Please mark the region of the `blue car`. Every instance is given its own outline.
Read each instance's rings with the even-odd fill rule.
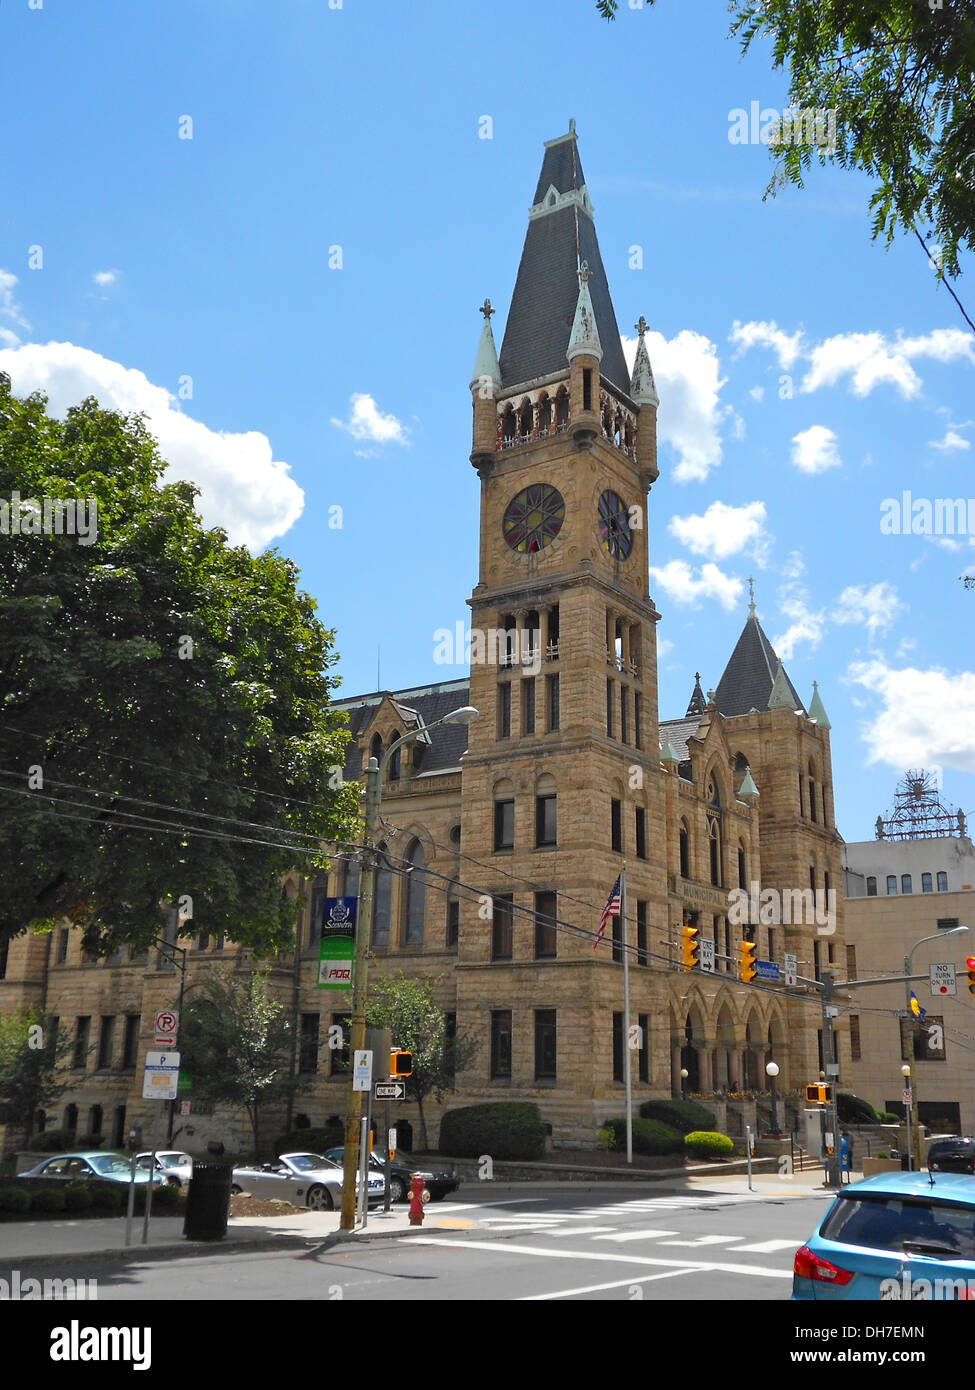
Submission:
[[[975,1300],[975,1181],[960,1174],[899,1173],[881,1174],[848,1186],[837,1196],[811,1239],[796,1253],[792,1300]]]

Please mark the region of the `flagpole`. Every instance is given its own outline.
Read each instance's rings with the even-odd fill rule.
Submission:
[[[627,1164],[632,1165],[633,1158],[632,1145],[632,1095],[631,1072],[629,968],[627,919],[626,871],[625,860],[621,875],[621,916],[623,959],[624,1019],[624,1066]]]

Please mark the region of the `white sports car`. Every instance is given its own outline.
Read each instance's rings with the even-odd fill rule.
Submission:
[[[262,1198],[277,1198],[317,1210],[332,1210],[341,1203],[343,1171],[338,1165],[316,1153],[293,1153],[281,1155],[276,1163],[233,1168],[232,1194],[243,1192]],[[386,1190],[383,1175],[370,1173],[367,1179],[368,1202],[382,1201]]]

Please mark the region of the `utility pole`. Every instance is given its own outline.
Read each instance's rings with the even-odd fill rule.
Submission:
[[[827,1082],[830,1086],[828,1134],[831,1138],[830,1151],[826,1155],[827,1188],[838,1188],[840,1183],[837,1098],[839,1071],[833,1022],[837,1012],[834,1001],[835,987],[835,976],[831,971],[821,972],[823,1056]]]

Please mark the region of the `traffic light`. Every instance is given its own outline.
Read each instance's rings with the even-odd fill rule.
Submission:
[[[756,943],[748,940],[743,940],[740,944],[740,975],[742,982],[749,983],[757,976],[755,957]]]
[[[389,1075],[394,1078],[403,1078],[408,1077],[412,1074],[413,1064],[413,1057],[411,1052],[393,1048],[390,1052],[390,1058]]]
[[[967,969],[968,989],[969,993],[975,995],[975,956],[968,956],[965,963]]]
[[[829,1104],[832,1100],[832,1089],[831,1085],[823,1083],[806,1084],[805,1091],[805,1097],[807,1102],[822,1104]]]
[[[689,974],[699,963],[699,955],[700,947],[699,943],[700,929],[692,926],[684,926],[682,930],[682,962],[684,971]]]

